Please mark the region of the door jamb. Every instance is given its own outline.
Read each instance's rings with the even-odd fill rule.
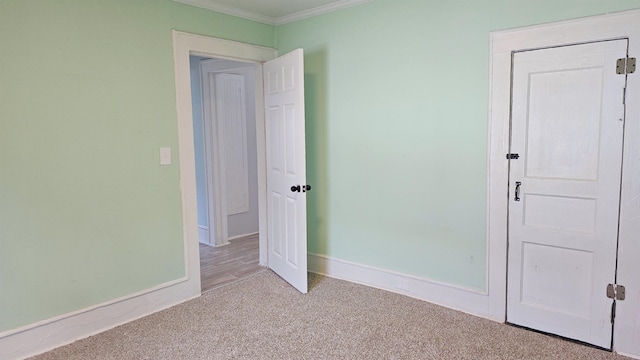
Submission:
[[[191,92],[189,56],[193,55],[249,62],[260,64],[277,57],[277,50],[271,48],[172,30],[174,49],[174,63],[178,133],[179,166],[182,207],[185,271],[187,277],[194,287],[200,288],[199,242],[198,237],[196,188]],[[254,78],[256,93],[256,135],[258,158],[259,244],[260,252],[260,265],[264,266],[268,265],[267,252],[266,152],[264,101],[261,89],[263,89],[261,71],[257,72]]]
[[[590,17],[530,27],[493,32],[490,35],[490,72],[488,142],[487,232],[487,289],[489,296],[489,305],[488,314],[490,318],[502,321],[506,321],[507,241],[508,192],[508,162],[504,157],[509,151],[512,53],[517,51],[625,38],[629,40],[629,51],[637,53],[640,49],[640,31],[636,25],[640,17],[640,11],[632,10],[623,12]],[[617,319],[615,328],[625,328],[625,331],[614,331],[614,350],[633,353],[640,349],[634,349],[631,340],[633,333],[631,324],[624,324]],[[627,105],[627,119],[632,115],[638,115],[638,105]],[[638,227],[637,222],[629,221],[629,228]],[[632,170],[637,164],[624,164]],[[633,145],[627,143],[625,147]],[[621,242],[623,233],[621,228]],[[632,96],[628,91],[627,96]]]

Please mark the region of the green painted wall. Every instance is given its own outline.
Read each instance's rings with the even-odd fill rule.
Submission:
[[[164,0],[0,0],[0,332],[84,308],[143,290],[184,276],[182,217],[179,183],[177,129],[171,29],[175,29],[268,46],[274,46],[274,27],[264,25]],[[158,151],[162,145],[173,149],[173,165],[160,168]]]
[[[638,0],[487,0],[445,1],[423,0],[376,0],[369,4],[277,27],[276,43],[281,54],[298,47],[305,49],[308,182],[315,188],[308,196],[309,251],[359,263],[473,288],[484,289],[486,264],[485,239],[487,168],[486,162],[489,61],[489,31],[499,30],[640,7]]]
[[[171,28],[266,46],[277,46],[282,53],[297,47],[305,48],[307,110],[308,180],[315,188],[309,195],[309,248],[311,252],[478,289],[484,288],[485,252],[488,35],[490,31],[640,7],[640,0],[490,0],[482,1],[376,0],[369,4],[281,26],[276,28],[164,0],[0,0],[0,332],[140,291],[184,276]],[[158,147],[172,146],[175,163],[167,168],[158,166]]]

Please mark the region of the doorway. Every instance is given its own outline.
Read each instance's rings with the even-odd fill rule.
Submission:
[[[258,164],[259,233],[260,265],[267,266],[302,293],[307,293],[306,199],[304,192],[310,190],[306,180],[303,49],[298,49],[278,58],[274,49],[173,30],[174,57],[180,174],[184,238],[185,267],[187,286],[194,292],[201,293],[195,165],[190,67],[190,55],[231,60],[239,60],[259,64],[263,76],[255,76],[255,89],[264,89],[255,96]]]
[[[196,190],[198,210],[198,231],[200,255],[201,288],[203,292],[238,280],[264,270],[259,265],[259,216],[256,123],[256,100],[255,77],[259,64],[198,56],[190,56],[194,146],[196,174]]]

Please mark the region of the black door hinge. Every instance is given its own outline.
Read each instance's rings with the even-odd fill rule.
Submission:
[[[515,153],[510,153],[506,154],[506,159],[519,159],[519,154]]]

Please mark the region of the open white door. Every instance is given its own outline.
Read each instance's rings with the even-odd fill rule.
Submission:
[[[302,293],[307,293],[306,192],[311,189],[306,184],[304,88],[303,49],[298,49],[265,63],[263,68],[266,127],[266,146],[268,226],[268,266],[279,275]]]

